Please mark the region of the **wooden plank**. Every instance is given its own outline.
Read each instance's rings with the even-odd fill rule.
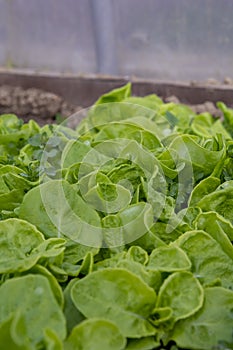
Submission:
[[[129,81],[132,81],[133,94],[141,96],[152,93],[155,93],[164,98],[173,95],[178,97],[181,102],[192,104],[200,104],[206,101],[210,101],[214,102],[221,101],[232,107],[233,103],[233,86],[227,85],[194,85],[182,82],[154,81],[132,78],[117,77],[93,75],[79,76],[64,74],[42,73],[27,70],[10,70],[0,69],[0,85],[20,86],[26,89],[32,87],[41,89],[52,92],[63,97],[67,101],[75,105],[80,105],[84,107],[90,106],[102,94],[112,89],[123,85]]]

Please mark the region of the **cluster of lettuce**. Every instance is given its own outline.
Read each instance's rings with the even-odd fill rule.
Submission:
[[[0,345],[7,349],[89,350],[216,349],[233,349],[233,336],[233,192],[233,111],[221,103],[217,104],[223,115],[222,121],[206,113],[195,115],[187,106],[163,102],[155,95],[131,97],[131,85],[127,85],[104,95],[87,112],[87,116],[75,130],[63,125],[47,125],[40,128],[34,121],[24,124],[14,115],[0,115]]]

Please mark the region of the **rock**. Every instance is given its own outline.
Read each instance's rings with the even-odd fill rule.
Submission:
[[[226,77],[224,80],[224,84],[229,85],[233,85],[233,79],[229,77]]]

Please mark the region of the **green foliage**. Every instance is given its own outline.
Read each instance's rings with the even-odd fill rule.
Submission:
[[[0,348],[18,350],[150,350],[160,349],[215,350],[231,349],[233,342],[233,245],[233,111],[221,103],[217,103],[224,116],[223,122],[207,113],[196,115],[187,106],[164,102],[156,95],[141,97],[131,96],[131,83],[101,96],[76,129],[72,130],[62,125],[47,125],[41,128],[33,121],[25,124],[14,115],[0,115]]]

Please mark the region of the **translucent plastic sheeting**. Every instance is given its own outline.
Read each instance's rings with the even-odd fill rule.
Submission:
[[[0,54],[2,64],[7,63],[17,67],[26,67],[39,68],[45,70],[61,70],[67,72],[92,72],[96,71],[96,62],[94,44],[94,38],[89,1],[85,0],[16,0],[0,0],[0,41],[5,32],[5,41],[3,49],[5,51],[5,55]],[[8,21],[1,28],[1,22],[7,17]]]
[[[148,78],[188,80],[192,79],[203,80],[209,78],[222,79],[227,76],[233,76],[233,0],[227,0],[128,0],[0,0],[0,65],[78,73],[100,73],[126,75],[133,75]]]
[[[200,79],[213,78],[220,79],[233,74],[233,0],[181,0],[177,1],[171,0],[114,0],[115,23],[118,46],[117,50],[118,54],[119,72],[123,74],[135,74],[146,77],[155,77],[163,79]]]

